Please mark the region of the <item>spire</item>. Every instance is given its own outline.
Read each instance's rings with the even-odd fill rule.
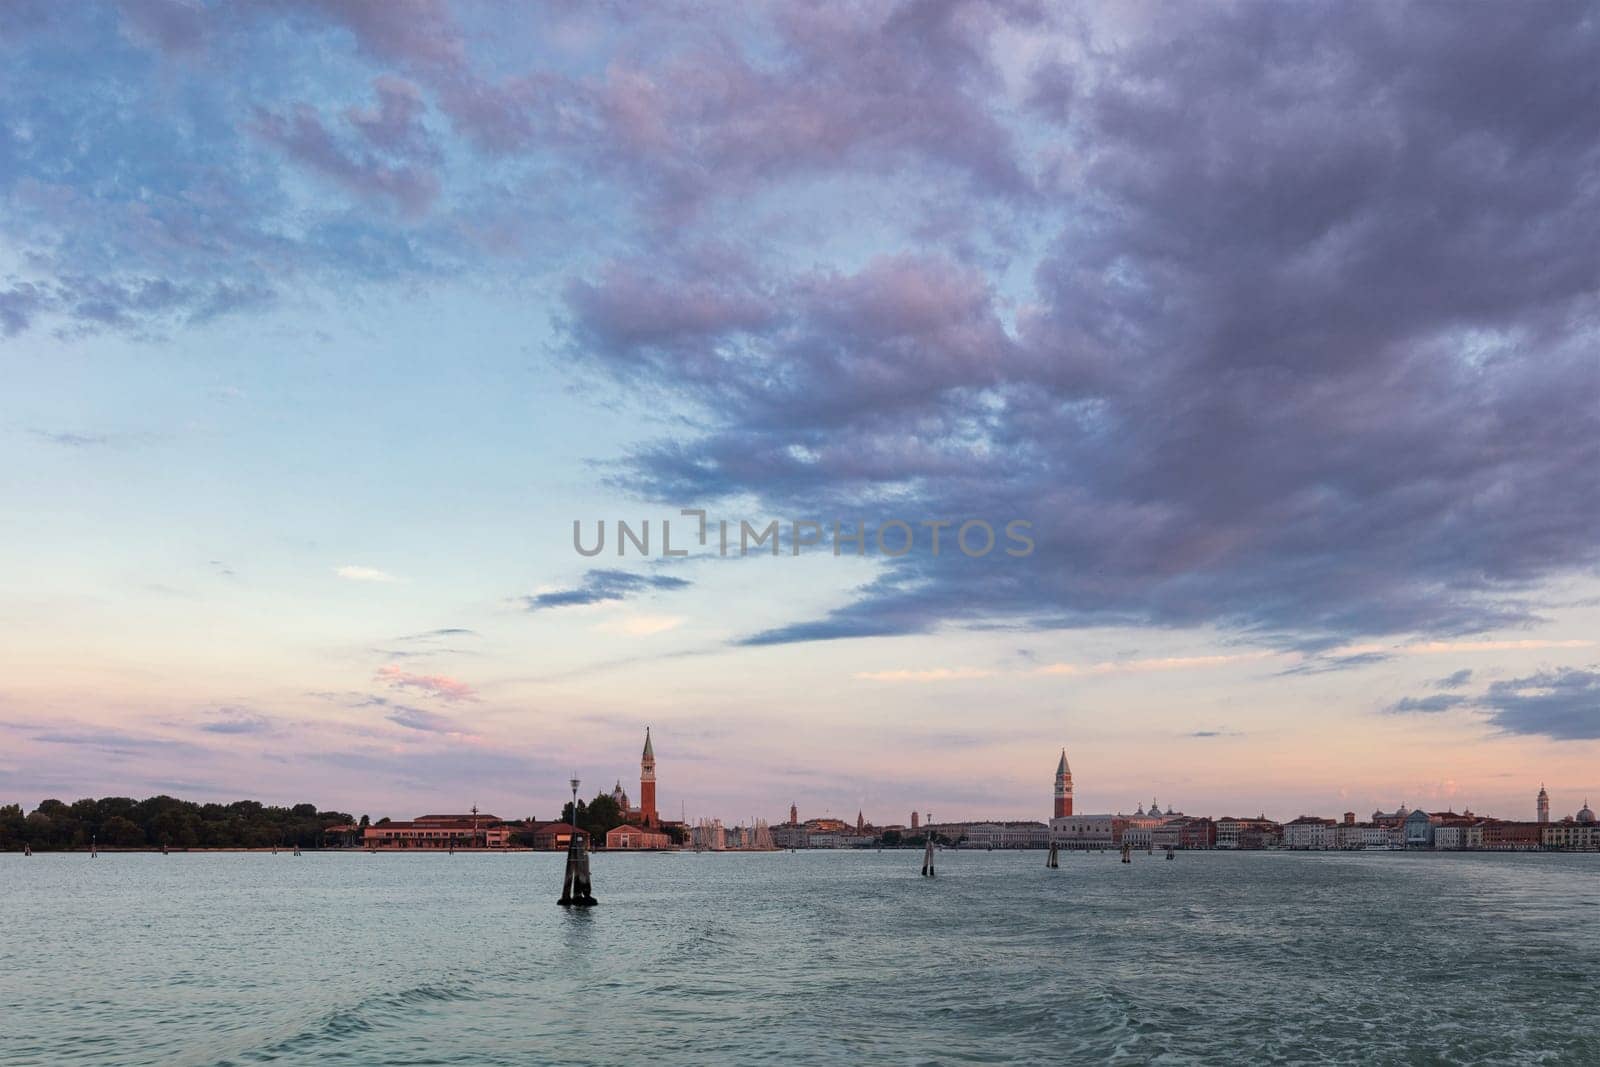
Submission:
[[[649,726],[647,724],[647,730],[642,759],[653,760],[653,750]]]
[[[1060,759],[1057,770],[1057,775],[1062,775],[1070,773],[1070,769],[1064,747],[1062,747]]]

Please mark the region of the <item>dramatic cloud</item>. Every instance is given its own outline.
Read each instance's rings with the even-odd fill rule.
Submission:
[[[579,587],[526,596],[521,599],[530,611],[552,608],[588,605],[621,600],[638,594],[656,590],[675,590],[688,587],[691,583],[684,579],[666,575],[650,575],[614,569],[597,569],[588,571]]]
[[[1600,665],[1584,669],[1562,669],[1543,672],[1527,677],[1493,683],[1481,701],[1488,710],[1490,724],[1510,733],[1543,735],[1559,740],[1600,739]]]
[[[1474,672],[1470,669],[1464,668],[1434,682],[1434,687],[1440,689],[1458,689],[1468,685]]]
[[[487,10],[433,0],[362,4],[288,0],[270,5],[70,4],[21,7],[0,36],[0,194],[10,256],[0,266],[0,337],[115,331],[140,338],[353,285],[537,283],[561,301],[553,316],[571,367],[688,427],[637,449],[613,469],[615,485],[657,502],[745,500],[789,518],[1031,519],[1038,550],[1024,559],[913,555],[892,562],[849,603],[742,638],[746,645],[930,633],[954,626],[1208,626],[1275,646],[1325,652],[1358,639],[1418,633],[1460,650],[1462,636],[1537,619],[1547,583],[1600,565],[1600,495],[1582,491],[1600,465],[1600,64],[1600,23],[1586,5],[1558,0],[1529,7],[1298,3],[1136,8],[966,2],[621,9],[598,4]],[[619,600],[681,581],[596,570],[578,588],[526,597],[529,610]],[[1307,671],[1370,663],[1385,650],[1330,657]]]
[[[455,701],[475,699],[475,691],[466,683],[449,676],[436,674],[426,675],[409,672],[394,664],[386,664],[376,672],[376,678],[387,683],[394,689],[409,689],[429,694],[446,700]]]
[[[1212,623],[1311,648],[1359,634],[1477,631],[1532,617],[1525,595],[1547,576],[1596,564],[1600,497],[1569,491],[1600,463],[1600,362],[1594,359],[1600,231],[1600,118],[1592,107],[1600,77],[1589,62],[1600,28],[1575,5],[1542,6],[1533,19],[1490,9],[1464,20],[1440,10],[1251,5],[1174,10],[1127,44],[1084,59],[1067,106],[1058,65],[1041,69],[1077,158],[1044,189],[1064,214],[1020,304],[1003,298],[992,277],[940,251],[877,257],[853,272],[818,271],[683,248],[677,269],[655,248],[569,289],[574,351],[692,399],[712,421],[707,434],[640,451],[628,485],[661,501],[753,495],[796,517],[839,510],[1035,521],[1040,551],[1023,562],[909,557],[853,606],[749,638],[751,644],[928,631],[941,623],[1013,617],[1031,625]],[[1515,110],[1486,84],[1518,84]]]
[[[1600,665],[1583,669],[1565,668],[1546,670],[1529,676],[1494,682],[1478,696],[1446,692],[1417,698],[1405,698],[1385,709],[1391,713],[1434,713],[1466,707],[1484,714],[1487,723],[1507,733],[1539,735],[1558,740],[1583,740],[1600,738]],[[1461,671],[1442,681],[1465,686],[1471,671]]]

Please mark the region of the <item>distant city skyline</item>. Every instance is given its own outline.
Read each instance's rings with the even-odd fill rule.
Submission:
[[[568,778],[627,782],[644,724],[655,727],[665,817],[773,818],[781,810],[1045,817],[1052,753],[1071,747],[1079,811],[1112,811],[1156,796],[1194,811],[1268,814],[1449,806],[1525,814],[1541,781],[1561,811],[1600,793],[1600,299],[1592,55],[1593,13],[1581,6],[1275,5],[777,4],[639,10],[598,5],[23,3],[0,10],[0,616],[0,802],[157,794],[390,811],[559,811]],[[684,556],[576,553],[572,525],[678,516],[685,507],[764,524],[829,523],[820,546],[723,558],[714,540]],[[922,552],[928,523],[990,523],[995,552]],[[836,555],[832,522],[914,525],[918,551],[894,556],[897,530]],[[1011,521],[1028,522],[1029,554],[1006,556]]]

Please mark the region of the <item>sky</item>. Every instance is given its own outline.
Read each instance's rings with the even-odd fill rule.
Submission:
[[[644,728],[652,727],[664,814],[741,821],[801,816],[1046,818],[1058,751],[1069,750],[1079,810],[1294,815],[1422,806],[1530,818],[1542,782],[1559,817],[1600,796],[1600,22],[1592,5],[850,3],[628,4],[165,0],[72,4],[20,0],[0,8],[0,804],[115,794],[298,803],[399,818],[442,809],[554,817],[571,776],[635,791]],[[776,521],[781,543],[739,555],[739,527]],[[617,522],[653,530],[652,552],[617,551]],[[983,555],[952,547],[968,521],[998,534]]]

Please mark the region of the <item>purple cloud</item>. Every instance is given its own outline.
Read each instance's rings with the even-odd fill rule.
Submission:
[[[689,587],[691,583],[684,579],[666,575],[652,575],[614,569],[597,569],[588,571],[579,587],[531,595],[522,598],[529,611],[553,608],[588,605],[624,599],[637,594],[655,590],[675,590]]]

